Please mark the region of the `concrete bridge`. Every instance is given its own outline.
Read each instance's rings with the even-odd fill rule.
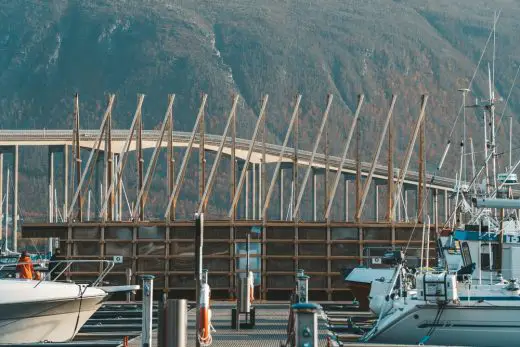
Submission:
[[[316,132],[312,152],[287,146],[290,135],[298,138],[297,119],[301,96],[297,97],[293,113],[282,145],[266,143],[261,135],[265,126],[265,110],[268,98],[264,97],[252,138],[239,138],[236,133],[236,105],[239,97],[234,98],[223,134],[206,134],[203,126],[207,95],[203,97],[192,133],[173,130],[172,95],[159,130],[143,130],[140,97],[130,129],[111,129],[113,98],[112,94],[99,129],[87,130],[79,128],[79,99],[75,99],[74,129],[52,130],[0,130],[0,197],[7,191],[5,173],[6,159],[12,159],[14,188],[7,203],[15,221],[19,221],[19,147],[48,147],[48,195],[48,216],[44,222],[23,222],[22,237],[54,239],[70,258],[104,259],[121,254],[125,260],[110,277],[116,282],[136,282],[136,275],[150,272],[159,277],[155,284],[176,296],[188,297],[192,291],[193,245],[193,218],[178,216],[179,207],[188,203],[178,197],[187,176],[197,181],[199,201],[190,209],[206,214],[222,157],[227,157],[230,199],[220,217],[206,218],[208,253],[205,257],[210,269],[210,283],[217,297],[233,297],[237,273],[243,272],[241,259],[244,255],[240,248],[250,228],[260,228],[261,233],[254,237],[258,269],[261,279],[258,295],[263,298],[283,298],[291,289],[295,269],[303,268],[315,279],[310,290],[317,299],[348,299],[348,292],[338,278],[342,267],[369,261],[386,249],[410,245],[412,250],[420,240],[423,218],[430,216],[433,229],[444,222],[451,211],[449,196],[455,184],[455,179],[426,175],[424,161],[425,146],[424,125],[427,96],[422,97],[421,108],[404,157],[397,161],[403,167],[394,167],[392,159],[385,165],[378,164],[381,158],[394,158],[392,115],[395,97],[390,105],[372,163],[346,157],[349,148],[357,145],[359,151],[357,121],[365,98],[360,94],[352,125],[342,142],[343,152],[341,157],[329,155],[327,148],[320,152],[319,144],[326,127],[332,96],[328,96],[320,127]],[[160,160],[166,161],[167,177],[163,192],[168,202],[158,218],[152,219],[146,216],[146,204],[155,169]],[[130,179],[137,182],[134,201],[125,201],[124,191],[129,189],[125,168],[130,156],[135,160],[137,169]],[[416,139],[419,143],[419,172],[408,169]],[[86,206],[93,185],[98,203],[94,212]],[[17,248],[18,223],[14,223],[9,245],[12,250]],[[197,175],[187,169],[192,152],[197,152]],[[76,269],[75,275],[88,277],[97,274],[99,269]],[[173,153],[182,148],[182,163],[175,162]],[[143,149],[153,149],[150,160],[144,160]],[[389,142],[388,153],[380,154],[384,140]],[[0,198],[0,215],[7,209]],[[166,147],[166,158],[160,151]],[[211,170],[205,167],[211,161]]]

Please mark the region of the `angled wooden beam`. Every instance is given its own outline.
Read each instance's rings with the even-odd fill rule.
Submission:
[[[173,110],[171,111],[167,129],[167,173],[167,179],[168,197],[173,191],[175,175],[175,166],[174,147],[173,142],[174,120]],[[168,221],[175,220],[175,214],[173,210],[170,210],[169,213]]]
[[[300,206],[306,187],[307,182],[310,174],[316,153],[317,149],[318,149],[322,134],[328,119],[329,112],[332,104],[333,96],[332,94],[328,94],[327,99],[327,104],[326,109],[323,115],[322,122],[318,134],[317,138],[315,142],[312,154],[302,183],[300,187],[301,187],[295,207],[293,213],[293,219],[295,219],[298,213]]]
[[[178,175],[172,192],[169,197],[168,202],[164,216],[167,219],[172,208],[175,212],[176,204],[180,191],[180,187],[182,184],[185,174],[187,163],[191,154],[196,132],[199,126],[201,120],[204,113],[207,100],[207,94],[203,94],[202,101],[198,113],[194,127],[189,139],[188,146],[184,155],[179,174]]]
[[[73,140],[73,144],[72,149],[74,153],[73,155],[74,157],[73,162],[75,170],[73,170],[73,174],[75,174],[77,182],[75,183],[79,186],[81,178],[81,152],[80,139],[79,130],[80,132],[79,96],[77,92],[74,97],[74,117]],[[78,209],[77,220],[82,222],[83,197],[80,190],[80,194],[78,200]],[[72,191],[74,191],[74,177],[71,181]],[[73,208],[73,205],[70,206]]]
[[[353,122],[350,129],[341,159],[340,164],[336,173],[332,188],[328,197],[327,205],[326,206],[325,219],[328,220],[330,215],[331,209],[335,196],[336,191],[342,174],[342,170],[344,165],[353,135],[356,128],[359,116],[364,100],[364,95],[360,94],[358,97],[358,101],[356,110],[354,115]]]
[[[236,206],[240,197],[241,191],[247,174],[247,170],[257,137],[260,126],[265,116],[268,99],[268,95],[266,94],[263,99],[263,100],[258,120],[257,120],[252,139],[247,154],[245,163],[242,169],[241,175],[239,179],[238,185],[232,202],[231,207],[228,213],[228,217],[232,218]]]
[[[202,197],[198,210],[198,214],[205,212],[207,207],[208,200],[212,190],[215,176],[222,154],[223,150],[227,137],[228,132],[232,122],[234,122],[236,117],[236,111],[240,95],[236,94],[233,99],[232,107],[226,123],[225,127],[214,162],[211,169]]]
[[[262,162],[261,169],[261,177],[260,181],[261,185],[260,193],[264,200],[267,194],[267,177],[266,144],[266,119],[265,117],[262,123],[262,153],[261,164]],[[263,218],[263,211],[261,211],[261,216],[264,227],[267,222],[267,218]],[[265,255],[265,243],[262,249]],[[265,242],[265,232],[263,232],[263,238]],[[265,266],[265,262],[264,264],[263,266]]]
[[[81,176],[81,178],[70,205],[69,213],[67,219],[70,221],[73,211],[73,207],[77,201],[84,184],[87,174],[90,170],[94,156],[97,158],[99,151],[102,137],[103,137],[109,115],[112,109],[115,97],[112,93],[109,97],[109,102],[106,110],[100,127],[99,134],[94,145],[95,149],[91,151],[90,155],[85,168]]]
[[[173,106],[175,98],[175,94],[168,96],[169,102],[168,107],[166,112],[160,129],[160,133],[157,141],[149,164],[144,178],[144,183],[141,189],[138,193],[132,214],[132,219],[134,220],[138,217],[139,209],[138,211],[139,206],[145,207],[149,189],[151,182],[152,177],[155,171],[156,166],[157,162],[158,156],[160,152],[166,129],[171,118],[170,116],[173,111]],[[144,217],[144,209],[142,213]]]
[[[361,135],[359,127],[356,132],[356,165],[355,188],[356,193],[355,198],[355,206],[356,216],[359,209],[360,205],[362,190],[362,173],[361,166],[360,143],[360,137]],[[354,215],[354,221],[359,223],[359,219],[356,219]]]
[[[421,109],[419,117],[415,125],[413,135],[409,142],[406,153],[397,183],[396,191],[396,195],[398,198],[401,194],[402,188],[404,184],[404,180],[407,172],[411,156],[423,119],[425,115],[425,111],[428,98],[428,94],[423,94],[421,100],[422,98],[421,105]],[[396,214],[395,213],[395,205],[393,206],[392,215]]]
[[[287,146],[292,130],[294,124],[297,117],[302,96],[300,93],[297,97],[296,103],[290,121],[280,153],[278,158],[276,167],[265,199],[262,211],[262,215],[265,221],[267,217],[267,211],[275,184],[279,174],[280,169],[282,162],[283,156],[285,153]]]
[[[198,176],[199,190],[199,205],[202,200],[203,193],[205,188],[205,122],[204,111],[202,117],[199,124],[199,172]]]
[[[425,117],[421,123],[419,134],[419,178],[418,182],[417,207],[417,219],[419,223],[423,223],[424,207],[424,203],[426,188],[425,163],[426,159],[425,158]],[[464,153],[464,146],[463,149],[463,154],[462,158],[465,160]],[[462,173],[461,176],[462,179]]]
[[[234,116],[232,120],[231,131],[231,151],[230,174],[230,199],[233,199],[236,191],[236,166],[237,168],[236,161],[236,119]],[[236,208],[234,208],[233,213],[230,220],[234,220],[236,215]]]
[[[143,141],[143,131],[144,129],[142,116],[140,116],[137,121],[136,140],[136,168],[137,172],[136,173],[137,177],[136,186],[136,196],[141,189],[142,189],[143,183],[144,161],[142,141]],[[143,206],[139,206],[139,220],[142,220],[143,216]]]
[[[104,172],[103,183],[104,193],[103,198],[108,200],[108,207],[106,210],[106,219],[112,220],[113,216],[114,202],[114,197],[113,193],[108,191],[108,185],[112,180],[113,174],[112,145],[112,114],[110,111],[109,117],[107,121],[105,132],[104,155]]]
[[[142,94],[138,94],[138,101],[137,105],[131,125],[129,133],[125,141],[118,164],[116,169],[116,173],[110,182],[110,185],[107,191],[107,194],[104,198],[100,214],[106,221],[106,213],[108,202],[108,194],[114,194],[114,190],[119,192],[122,182],[122,178],[124,170],[128,157],[129,148],[139,120],[142,116],[142,106],[145,96]]]
[[[394,127],[392,121],[389,126],[388,133],[388,153],[387,176],[387,205],[386,220],[390,222],[394,221],[395,217],[392,213],[393,205],[395,204],[394,195],[394,166],[393,162],[394,142],[393,138],[394,136]]]
[[[394,95],[392,95],[391,103],[383,129],[379,143],[371,165],[371,167],[367,178],[365,182],[359,208],[356,214],[356,219],[360,219],[368,194],[369,188],[373,178],[373,176],[377,163],[381,150],[392,116],[395,104],[397,97]]]
[[[298,155],[299,149],[299,112],[298,110],[295,121],[294,127],[293,146],[294,150],[293,157],[292,177],[293,185],[293,197],[291,200],[291,211],[294,211],[296,201],[295,197],[299,194],[299,187],[298,183],[299,175],[299,166],[298,162],[299,154]],[[298,215],[297,218],[292,220],[298,220]]]

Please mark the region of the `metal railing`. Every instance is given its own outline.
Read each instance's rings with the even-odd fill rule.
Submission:
[[[47,272],[49,276],[54,273],[58,273],[52,278],[47,278],[47,276],[42,277],[35,286],[36,287],[44,281],[56,282],[63,274],[70,270],[71,266],[77,264],[87,264],[85,263],[93,264],[91,263],[104,264],[103,269],[97,278],[89,286],[95,287],[100,286],[105,278],[110,272],[114,268],[115,264],[113,260],[59,260],[57,261],[50,261],[49,266]],[[26,265],[31,263],[25,262],[15,262],[17,263],[0,264],[0,273],[7,268],[11,268],[9,270],[15,269],[19,265]],[[43,265],[47,262],[42,262],[40,263],[32,263],[33,265]],[[62,264],[66,264],[62,269],[58,269]],[[50,264],[55,264],[51,269]]]

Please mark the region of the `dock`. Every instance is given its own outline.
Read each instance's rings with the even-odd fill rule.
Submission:
[[[234,302],[212,302],[212,322],[216,332],[212,333],[214,347],[236,347],[240,346],[257,347],[279,347],[287,338],[287,326],[289,310],[289,304],[282,302],[268,302],[256,304],[256,326],[252,329],[231,330],[231,310],[235,305]],[[41,343],[18,345],[10,345],[14,347],[122,347],[125,336],[129,339],[128,347],[141,347],[141,336],[142,318],[141,303],[136,302],[130,303],[115,302],[105,304],[82,328],[73,341],[65,343]],[[372,313],[357,310],[354,304],[346,302],[340,303],[323,302],[321,305],[325,313],[324,317],[318,316],[319,347],[411,347],[411,345],[394,345],[374,343],[360,343],[359,339],[363,333],[371,328],[376,318]],[[195,347],[195,316],[194,303],[190,302],[188,306],[188,339],[186,347]],[[152,346],[158,346],[157,335],[157,322],[158,316],[157,305],[154,305],[153,316],[153,334]]]
[[[285,342],[287,338],[287,334],[286,330],[288,321],[289,307],[289,303],[273,303],[259,304],[255,305],[256,311],[256,325],[254,329],[243,329],[239,330],[231,329],[231,309],[236,305],[233,303],[228,303],[221,302],[212,304],[212,323],[216,331],[212,334],[214,347],[236,347],[240,346],[261,347],[280,347],[280,342]],[[188,314],[188,340],[187,347],[195,347],[195,313],[193,309]],[[319,347],[326,347],[328,338],[327,323],[324,319],[319,319]],[[141,347],[141,339],[138,337],[130,341],[129,347]],[[153,346],[157,346],[157,331],[154,329],[153,342]]]

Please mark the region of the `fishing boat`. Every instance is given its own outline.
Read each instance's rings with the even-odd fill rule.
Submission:
[[[51,281],[43,280],[33,280],[5,278],[0,280],[0,344],[12,344],[50,342],[66,342],[72,340],[86,322],[102,305],[109,298],[111,294],[138,290],[140,286],[101,286],[103,279],[114,266],[112,261],[101,261],[104,265],[105,269],[93,283],[87,284],[79,284],[71,282],[59,282],[57,278]],[[66,264],[60,274],[64,273],[72,264],[91,261],[74,260],[61,262]]]

